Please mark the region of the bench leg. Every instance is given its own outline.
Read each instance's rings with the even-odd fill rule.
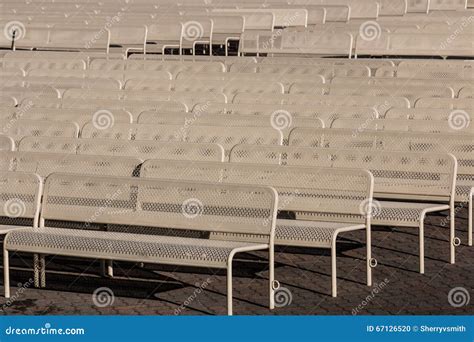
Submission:
[[[269,306],[270,310],[276,309],[275,308],[275,281],[274,256],[274,248],[271,247],[269,251]]]
[[[33,256],[33,261],[34,279],[34,286],[35,288],[39,288],[40,286],[40,268],[39,255],[35,253]]]
[[[106,277],[105,276],[113,278],[114,274],[113,269],[113,260],[101,260],[101,270],[102,276]]]
[[[41,254],[39,259],[40,271],[40,284],[41,288],[45,288],[46,286],[46,270],[45,272],[46,266],[45,259],[45,255]]]
[[[230,317],[233,313],[232,298],[233,297],[232,288],[232,259],[230,259],[228,263],[227,272],[227,313]]]
[[[420,274],[424,274],[425,270],[424,259],[424,218],[422,218],[421,222],[420,220],[419,233],[419,270]]]
[[[455,242],[456,235],[455,228],[455,215],[454,203],[453,203],[450,210],[450,263],[453,264],[455,263],[455,247],[456,249]]]
[[[473,205],[474,193],[471,193],[470,197],[469,195],[468,212],[468,245],[471,246],[473,245]]]
[[[371,251],[371,229],[370,224],[369,226],[366,230],[366,258],[367,266],[366,264],[367,272],[367,286],[372,286],[372,273],[371,258],[372,260]]]
[[[10,285],[9,266],[9,256],[8,252],[4,247],[3,257],[4,277],[4,292],[5,298],[10,298]]]
[[[337,277],[336,256],[336,235],[333,239],[332,243],[331,252],[331,271],[332,291],[332,297],[337,297]]]

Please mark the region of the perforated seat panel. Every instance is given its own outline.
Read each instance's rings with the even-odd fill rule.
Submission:
[[[12,232],[7,235],[5,245],[8,250],[22,251],[26,252],[96,258],[141,262],[147,262],[178,265],[203,266],[225,268],[229,256],[233,249],[244,247],[254,250],[269,248],[267,244],[244,243],[238,242],[164,236],[155,236],[135,234],[111,232],[54,228],[42,228],[34,229],[30,228]]]
[[[429,212],[440,211],[449,209],[449,205],[438,204],[434,203],[420,203],[402,202],[380,201],[380,205],[374,204],[372,224],[377,225],[390,225],[414,227],[419,227],[420,222],[423,211]]]
[[[365,225],[361,224],[348,224],[332,222],[307,221],[287,220],[278,220],[277,223],[275,235],[275,244],[279,245],[296,246],[304,246],[313,247],[330,248],[332,240],[337,231],[341,229],[350,230],[365,229]]]
[[[474,185],[470,186],[471,185],[456,185],[456,201],[463,202],[468,200],[469,198],[469,196],[474,187]]]

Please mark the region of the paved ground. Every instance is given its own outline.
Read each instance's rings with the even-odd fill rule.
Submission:
[[[363,234],[356,232],[345,235],[338,254],[338,298],[330,297],[330,259],[328,253],[319,250],[280,248],[277,253],[276,275],[283,288],[279,294],[278,299],[282,306],[271,312],[267,308],[267,273],[264,253],[244,256],[248,260],[236,262],[234,286],[234,314],[335,315],[374,314],[474,314],[474,297],[467,303],[467,295],[474,296],[474,247],[467,247],[467,213],[464,209],[458,222],[458,235],[464,243],[457,248],[457,261],[454,266],[447,262],[449,255],[448,229],[439,226],[446,218],[442,216],[432,216],[428,218],[429,226],[426,230],[426,275],[418,274],[418,252],[417,231],[412,229],[395,229],[374,227],[373,238],[373,254],[379,263],[374,269],[374,285],[371,289],[365,285],[365,271]],[[31,263],[31,257],[26,255],[12,257],[12,265],[25,270],[11,270],[12,296],[10,302],[0,299],[4,314],[46,314],[73,314],[181,315],[226,314],[226,278],[224,273],[211,270],[145,266],[123,263],[115,266],[116,279],[99,278],[99,263],[73,259],[48,258],[47,289],[35,289],[29,281],[33,274],[26,269]],[[102,295],[91,296],[95,290]],[[130,277],[143,279],[131,281]],[[451,290],[458,293],[449,295]]]

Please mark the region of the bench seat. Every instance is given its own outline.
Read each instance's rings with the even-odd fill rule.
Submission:
[[[365,224],[358,224],[331,222],[314,221],[286,220],[278,219],[276,224],[275,239],[275,244],[279,245],[324,248],[331,248],[334,240],[339,232],[363,229],[366,229]]]
[[[446,204],[428,203],[402,202],[388,201],[380,201],[380,208],[375,208],[374,210],[372,224],[377,225],[391,225],[411,227],[419,227],[423,222],[425,214],[431,212],[436,212],[450,209],[450,206]]]
[[[7,237],[5,243],[6,248],[11,251],[81,257],[138,262],[147,262],[165,264],[194,266],[198,267],[205,266],[217,268],[226,268],[229,257],[235,249],[244,249],[250,251],[268,249],[268,244],[244,243],[229,241],[210,240],[169,236],[154,236],[139,234],[99,231],[56,228],[30,228],[11,232]]]

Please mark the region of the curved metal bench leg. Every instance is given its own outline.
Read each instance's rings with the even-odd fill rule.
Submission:
[[[332,291],[332,297],[337,297],[337,277],[336,256],[336,240],[337,236],[336,234],[333,238],[331,249],[331,271]]]
[[[425,269],[424,260],[424,217],[423,217],[420,222],[419,231],[419,270],[420,274],[424,274]]]
[[[450,263],[453,264],[455,263],[455,247],[456,249],[455,242],[456,235],[455,228],[455,212],[454,201],[451,205],[450,212]]]
[[[10,286],[9,267],[9,256],[8,252],[4,247],[3,253],[3,257],[4,277],[4,292],[5,298],[10,298]]]
[[[232,298],[233,295],[232,290],[232,259],[231,257],[228,261],[227,270],[227,313],[229,316],[233,315],[233,311]]]
[[[366,228],[366,254],[367,282],[367,286],[372,286],[372,270],[371,261],[372,257],[371,250],[371,229],[369,225],[369,228]]]
[[[275,308],[275,286],[274,282],[275,278],[274,263],[274,248],[270,248],[269,253],[269,306],[270,310],[276,309]]]

